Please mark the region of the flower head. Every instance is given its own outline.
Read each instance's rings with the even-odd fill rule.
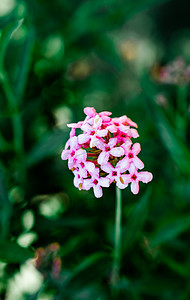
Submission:
[[[110,118],[111,112],[104,111],[98,114],[93,107],[87,107],[83,110],[87,117],[84,120],[77,123],[67,124],[71,129],[70,136],[61,155],[62,160],[68,160],[68,166],[74,175],[74,185],[80,190],[88,190],[92,187],[96,197],[99,198],[103,196],[102,187],[109,187],[112,182],[115,182],[120,189],[125,189],[130,183],[132,193],[137,194],[139,190],[139,181],[146,183],[152,180],[152,174],[148,172],[138,172],[138,169],[144,168],[144,164],[137,156],[141,149],[139,142],[132,145],[132,138],[137,138],[139,135],[136,129],[138,125],[126,116],[115,118]],[[83,131],[77,137],[75,134],[75,129]]]

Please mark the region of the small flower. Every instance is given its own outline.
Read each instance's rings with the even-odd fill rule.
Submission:
[[[146,171],[140,172],[137,171],[137,169],[134,164],[131,164],[129,170],[130,174],[127,174],[125,177],[125,183],[127,184],[131,183],[131,191],[133,194],[137,194],[139,191],[139,181],[142,181],[143,183],[147,183],[151,181],[153,178],[152,174],[151,173]]]
[[[137,130],[131,127],[137,127],[137,124],[126,116],[124,116],[117,118],[111,118],[111,112],[106,111],[99,113],[92,107],[86,107],[84,110],[86,117],[84,120],[77,123],[67,124],[71,129],[70,136],[61,155],[62,160],[68,160],[68,166],[74,175],[74,186],[81,190],[90,190],[92,187],[96,198],[100,198],[103,194],[102,187],[109,187],[111,183],[115,182],[120,189],[125,189],[131,182],[131,191],[134,193],[138,193],[139,189],[139,181],[146,183],[152,180],[152,174],[148,172],[138,172],[138,169],[142,169],[144,166],[143,162],[137,156],[141,149],[140,144],[138,143],[133,144],[131,139],[139,137]],[[75,134],[75,129],[83,131],[77,137]]]

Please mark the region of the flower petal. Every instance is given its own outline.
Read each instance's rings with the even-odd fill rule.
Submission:
[[[136,181],[132,181],[131,184],[131,191],[133,194],[137,194],[139,191],[139,183],[137,179]]]
[[[103,151],[102,151],[98,157],[98,161],[97,159],[98,164],[102,165],[100,164],[106,164],[108,162],[109,158],[109,152]]]
[[[103,129],[101,130],[97,130],[96,134],[98,134],[96,135],[100,137],[104,137],[108,134],[108,130],[107,129]]]
[[[86,134],[82,134],[78,135],[78,143],[81,144],[88,142],[90,138],[90,135],[85,133]]]
[[[153,178],[153,177],[152,173],[145,171],[141,172],[139,172],[138,175],[138,180],[142,181],[143,183],[147,183],[151,181]]]
[[[101,168],[104,172],[109,173],[113,171],[114,169],[115,168],[111,165],[112,164],[108,162],[107,164],[103,164],[102,163]]]
[[[84,113],[88,116],[93,117],[97,114],[95,109],[92,107],[85,107],[84,109]]]
[[[69,158],[70,150],[63,150],[61,156],[62,161],[63,160],[67,160]]]
[[[102,192],[102,188],[98,185],[94,185],[93,187],[94,193],[96,198],[98,198],[102,197],[103,193]]]
[[[144,164],[138,157],[134,157],[133,160],[134,165],[139,169],[143,169],[144,168]]]
[[[141,150],[141,147],[139,143],[135,143],[132,148],[132,150],[133,154],[138,155],[138,154]]]
[[[124,149],[121,147],[114,147],[116,148],[112,148],[110,151],[111,155],[115,156],[116,157],[122,157],[120,156],[124,155]]]
[[[110,183],[110,180],[109,179],[105,177],[101,177],[100,179],[99,177],[99,182],[100,186],[107,187],[109,187]]]

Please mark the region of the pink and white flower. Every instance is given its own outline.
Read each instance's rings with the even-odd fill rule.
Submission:
[[[106,111],[99,113],[92,107],[86,107],[84,110],[86,117],[84,121],[80,121],[77,123],[67,124],[71,129],[70,136],[61,155],[62,160],[68,160],[68,166],[74,174],[74,186],[81,190],[88,190],[92,187],[96,198],[99,198],[103,196],[102,187],[109,187],[111,183],[115,182],[120,189],[124,189],[130,184],[132,193],[137,194],[139,191],[139,181],[146,183],[152,180],[152,174],[149,172],[138,172],[138,169],[143,169],[144,165],[142,161],[137,157],[141,149],[139,142],[132,145],[132,138],[138,138],[138,131],[130,126],[137,127],[137,124],[126,116],[115,118],[110,118],[111,112]],[[76,137],[76,129],[80,130],[83,132]]]
[[[139,191],[139,181],[142,181],[143,183],[147,183],[151,181],[153,178],[153,177],[152,173],[146,171],[140,172],[138,172],[138,170],[133,163],[132,165],[131,163],[129,170],[130,174],[126,174],[125,179],[125,183],[127,184],[131,183],[130,187],[133,194],[137,194]]]

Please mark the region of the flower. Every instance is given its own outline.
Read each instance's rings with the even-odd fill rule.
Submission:
[[[84,120],[77,123],[68,124],[68,127],[71,128],[70,136],[61,155],[62,160],[68,160],[68,166],[74,175],[74,186],[81,190],[88,190],[93,188],[95,197],[100,198],[103,194],[102,187],[109,187],[111,183],[115,182],[118,188],[123,189],[127,187],[130,183],[132,193],[137,194],[139,191],[139,181],[146,183],[152,180],[153,176],[150,172],[138,172],[138,169],[144,169],[144,164],[137,156],[142,148],[139,143],[133,144],[131,139],[139,137],[139,135],[136,129],[138,125],[126,116],[124,116],[117,118],[111,118],[111,112],[106,111],[99,113],[92,107],[87,107],[83,110],[86,116]],[[76,129],[83,131],[76,137]]]

